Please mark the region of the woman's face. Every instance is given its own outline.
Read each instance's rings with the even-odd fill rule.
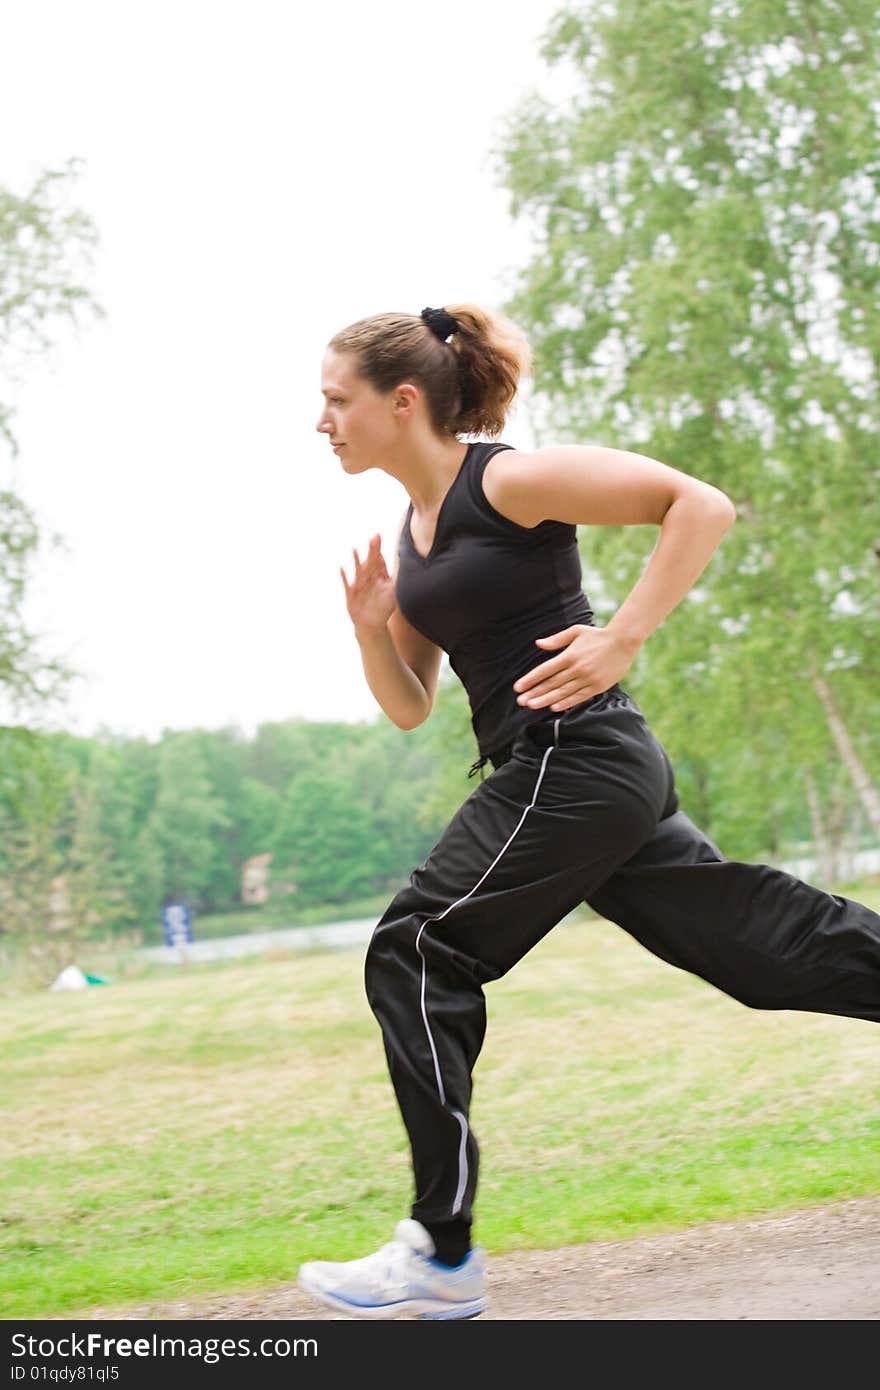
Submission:
[[[346,472],[359,473],[378,465],[398,439],[399,431],[394,404],[395,393],[382,394],[356,372],[357,360],[353,355],[328,349],[323,360],[321,384],[324,404],[316,429],[328,435],[330,443]]]

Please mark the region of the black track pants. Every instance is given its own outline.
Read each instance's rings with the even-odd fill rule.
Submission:
[[[468,1230],[477,1179],[478,1147],[468,1122],[472,1070],[481,1049],[486,1019],[482,985],[503,975],[558,922],[584,900],[662,958],[701,977],[752,1008],[808,1010],[880,1021],[880,916],[857,902],[829,894],[769,865],[727,861],[678,807],[671,764],[634,700],[623,692],[526,726],[494,772],[465,800],[427,859],[394,898],[376,927],[366,958],[366,992],[383,1034],[389,1069],[412,1149],[416,1193],[411,1215],[430,1228]]]

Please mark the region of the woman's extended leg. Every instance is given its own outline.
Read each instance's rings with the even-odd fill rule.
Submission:
[[[655,955],[696,974],[751,1008],[805,1010],[880,1021],[880,916],[863,904],[824,891],[770,865],[726,860],[717,847],[678,809],[660,821],[650,839],[586,899],[595,911],[623,928]]]

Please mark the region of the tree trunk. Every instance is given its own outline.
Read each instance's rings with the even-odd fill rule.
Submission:
[[[829,821],[829,839],[831,854],[831,873],[830,882],[838,882],[849,877],[845,842],[846,800],[844,782],[835,769],[829,795],[830,804]]]
[[[856,803],[852,808],[846,827],[845,836],[846,881],[858,879],[861,875],[858,860],[862,838],[862,820],[863,812],[860,804]]]
[[[819,884],[826,885],[831,883],[833,875],[832,853],[826,835],[820,797],[812,772],[808,771],[803,774],[812,828],[813,843],[815,849],[816,877]]]
[[[857,754],[828,684],[821,673],[813,671],[813,683],[826,715],[830,729],[843,761],[851,777],[873,832],[880,838],[880,790],[875,786]]]

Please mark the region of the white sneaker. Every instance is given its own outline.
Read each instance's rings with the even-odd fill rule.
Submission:
[[[473,1248],[460,1266],[449,1268],[432,1259],[435,1247],[430,1233],[417,1220],[403,1219],[396,1227],[394,1240],[370,1256],[347,1262],[310,1262],[300,1266],[298,1286],[324,1304],[356,1317],[391,1318],[410,1316],[425,1319],[460,1319],[477,1317],[487,1306],[485,1291],[485,1254],[479,1247]]]

